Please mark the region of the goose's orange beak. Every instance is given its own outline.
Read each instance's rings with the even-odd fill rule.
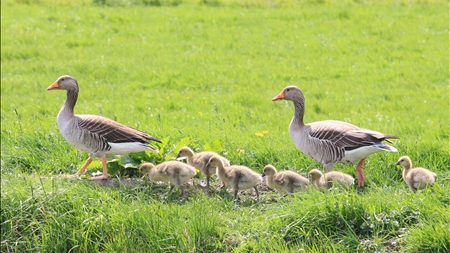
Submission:
[[[281,100],[285,98],[284,95],[284,91],[282,91],[282,92],[273,98],[272,101]]]
[[[47,90],[59,89],[58,81],[55,81],[54,83],[47,88]]]

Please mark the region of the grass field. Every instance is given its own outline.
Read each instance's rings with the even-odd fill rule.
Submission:
[[[1,6],[1,252],[394,252],[450,252],[450,225],[449,74],[449,10],[447,1],[314,1],[204,0],[198,1],[168,0],[96,0],[92,1],[4,0]],[[101,115],[142,130],[165,141],[160,155],[138,154],[131,156],[133,164],[126,169],[126,161],[110,158],[109,168],[122,180],[136,176],[136,161],[147,160],[159,162],[173,158],[180,147],[186,144],[196,149],[220,152],[234,164],[246,165],[259,172],[270,162],[280,170],[291,169],[305,175],[310,169],[322,166],[299,152],[291,141],[287,129],[293,113],[292,103],[271,101],[286,85],[298,85],[306,96],[306,122],[328,119],[340,120],[401,137],[393,143],[400,153],[381,153],[370,156],[365,165],[366,187],[362,190],[320,192],[314,189],[286,197],[263,188],[260,201],[256,201],[248,191],[241,193],[241,202],[234,202],[232,194],[216,190],[211,197],[191,185],[187,190],[189,198],[179,201],[179,191],[166,196],[168,187],[141,182],[134,186],[100,187],[83,180],[65,180],[60,174],[74,173],[88,156],[67,143],[58,131],[56,116],[65,99],[65,92],[47,91],[47,87],[63,74],[74,75],[80,86],[80,94],[75,113]],[[409,155],[416,166],[426,167],[438,174],[438,180],[432,188],[413,194],[401,179],[401,169],[393,165],[401,155]],[[337,165],[334,169],[355,175],[355,165]],[[98,161],[89,171],[102,170]],[[205,178],[199,175],[196,185]]]

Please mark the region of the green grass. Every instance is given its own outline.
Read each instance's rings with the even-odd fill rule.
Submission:
[[[447,231],[450,218],[449,77],[448,3],[444,1],[270,1],[86,1],[1,1],[1,252],[149,252],[294,252],[450,252],[450,235]],[[287,129],[294,110],[291,103],[270,101],[287,85],[298,85],[306,93],[306,122],[328,119],[341,120],[401,137],[393,144],[400,152],[370,155],[365,165],[366,185],[364,190],[319,192],[313,189],[287,197],[263,189],[261,200],[257,203],[247,193],[241,195],[242,201],[235,203],[231,194],[215,191],[212,197],[190,187],[188,199],[179,201],[179,191],[166,196],[167,187],[141,184],[135,187],[101,188],[84,181],[61,179],[59,173],[74,173],[88,156],[65,142],[56,125],[56,116],[65,99],[65,92],[45,91],[62,74],[70,74],[79,80],[80,94],[75,113],[98,114],[145,131],[167,142],[162,156],[136,156],[160,161],[175,156],[178,148],[186,143],[195,149],[219,151],[235,164],[247,165],[259,173],[268,162],[280,169],[293,169],[305,175],[310,169],[321,165],[301,154],[290,140]],[[413,194],[401,179],[401,170],[393,165],[401,155],[409,155],[415,165],[429,168],[439,175],[434,188]],[[354,175],[355,166],[337,165],[335,169]],[[95,163],[92,170],[101,168]]]

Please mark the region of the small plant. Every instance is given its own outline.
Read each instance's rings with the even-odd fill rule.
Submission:
[[[111,176],[128,177],[137,177],[140,175],[139,170],[139,166],[144,162],[150,162],[156,164],[163,162],[163,161],[174,160],[178,151],[182,146],[187,145],[191,142],[190,138],[186,137],[174,144],[170,144],[170,138],[169,137],[161,139],[161,143],[155,143],[154,145],[157,147],[158,153],[156,153],[149,151],[145,151],[110,157],[108,157],[107,162],[108,172]],[[97,160],[94,160],[88,167],[88,172],[93,173],[98,173],[96,172],[102,169],[101,161]],[[77,166],[81,166],[84,164],[82,162]]]

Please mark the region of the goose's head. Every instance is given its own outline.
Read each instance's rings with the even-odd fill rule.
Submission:
[[[64,75],[64,76],[59,77],[52,85],[47,88],[47,90],[53,90],[57,89],[66,90],[78,91],[78,84],[75,78],[72,77],[68,75]]]
[[[206,166],[210,167],[208,166],[216,167],[223,166],[223,164],[222,160],[220,156],[219,156],[216,155],[211,157],[206,165]]]
[[[410,167],[411,165],[411,159],[407,156],[403,156],[401,157],[400,157],[398,161],[397,161],[395,165],[399,165],[405,167]]]
[[[294,101],[303,100],[304,98],[302,91],[296,86],[287,86],[284,90],[272,99],[272,101],[283,100],[281,99],[288,100],[292,100]]]
[[[189,157],[194,155],[194,154],[193,150],[188,147],[182,147],[179,151],[177,155],[176,159],[183,157]]]
[[[154,167],[155,169],[155,165],[151,163],[144,163],[140,166],[139,170],[142,175],[149,174]]]
[[[264,167],[262,176],[264,177],[265,176],[272,176],[276,174],[277,172],[276,168],[272,165],[269,164]]]
[[[317,169],[313,169],[308,173],[308,177],[313,181],[315,181],[322,177],[323,175],[321,171]]]

